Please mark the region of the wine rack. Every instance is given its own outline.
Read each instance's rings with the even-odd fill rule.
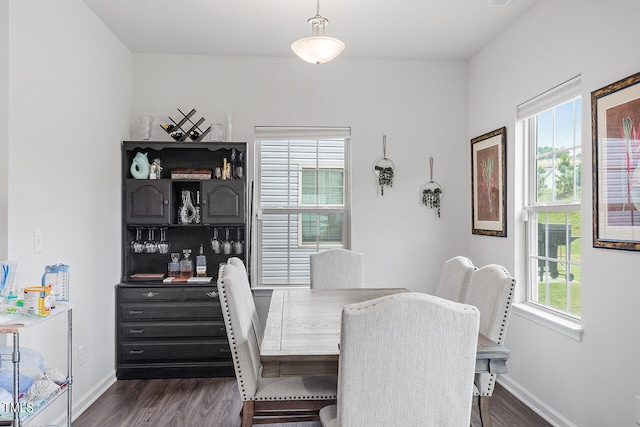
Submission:
[[[202,116],[195,124],[190,118],[197,112],[193,108],[189,113],[185,114],[178,107],[178,111],[183,117],[177,122],[169,116],[169,120],[174,124],[168,124],[160,125],[176,142],[184,142],[188,137],[194,142],[201,142],[206,135],[211,131],[210,125],[206,130],[202,131],[199,126],[206,120]],[[183,128],[186,125],[190,125],[186,133]]]

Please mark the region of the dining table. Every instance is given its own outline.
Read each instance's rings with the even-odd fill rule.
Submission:
[[[404,288],[370,288],[324,289],[295,288],[273,290],[260,349],[260,358],[262,366],[262,377],[337,375],[338,371],[342,307],[348,305],[402,292],[410,292]],[[478,334],[476,362],[476,373],[507,373],[506,364],[510,351],[482,334]]]

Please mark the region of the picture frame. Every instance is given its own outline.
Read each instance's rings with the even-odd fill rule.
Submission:
[[[471,144],[472,218],[472,234],[486,235],[500,237],[507,237],[506,222],[506,126],[472,139]]]
[[[640,72],[593,91],[591,96],[593,207],[593,247],[600,248],[640,251]]]

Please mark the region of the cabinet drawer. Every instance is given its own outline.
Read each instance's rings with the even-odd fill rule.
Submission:
[[[185,338],[204,337],[208,338],[221,337],[226,338],[226,330],[223,321],[186,321],[184,322],[148,322],[122,323],[120,326],[120,335],[122,339],[148,339],[167,338],[171,339],[178,338]]]
[[[194,320],[219,319],[223,318],[219,302],[210,302],[204,303],[194,302],[192,303],[164,303],[142,304],[129,303],[121,305],[120,319],[124,321],[137,320],[166,319],[185,320],[196,319]]]
[[[206,341],[187,341],[165,342],[125,343],[121,343],[120,348],[120,355],[121,361],[127,362],[138,361],[152,361],[158,363],[172,361],[208,361],[212,359],[229,358],[230,354],[229,346],[227,340],[208,340]]]
[[[119,288],[121,302],[122,301],[180,301],[181,297],[181,288],[170,288],[154,287],[152,288]]]
[[[218,295],[216,287],[199,287],[195,288],[185,287],[183,291],[184,291],[184,301],[218,301]]]

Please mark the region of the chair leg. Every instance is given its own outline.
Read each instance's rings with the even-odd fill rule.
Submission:
[[[252,400],[250,401],[243,401],[243,406],[241,411],[242,417],[242,422],[241,427],[252,427],[253,423],[254,409],[254,401]]]
[[[492,427],[491,414],[490,396],[479,396],[479,411],[481,423],[482,427]]]

